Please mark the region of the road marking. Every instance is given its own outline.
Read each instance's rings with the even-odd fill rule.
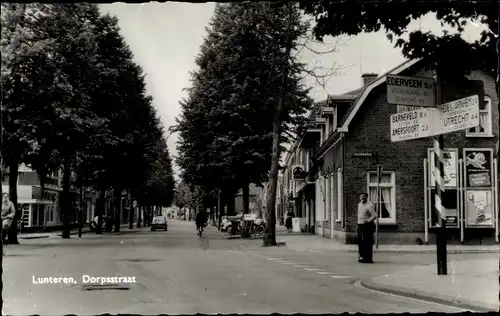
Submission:
[[[316,272],[316,273],[324,275],[335,275],[339,273],[325,272],[318,271],[320,272]]]
[[[267,260],[274,261],[279,261],[284,259],[281,258],[266,258]]]
[[[293,262],[283,261],[276,261],[274,262],[288,265],[292,265],[297,264]]]
[[[307,271],[322,271],[325,269],[311,268],[303,268]]]
[[[329,277],[336,279],[349,278],[353,278],[350,276],[345,276],[333,275],[329,275]]]
[[[312,266],[302,265],[294,265],[294,267],[301,268],[312,268]]]

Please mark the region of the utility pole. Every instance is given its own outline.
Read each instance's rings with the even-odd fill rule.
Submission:
[[[435,186],[436,190],[435,195],[435,201],[434,205],[436,220],[436,245],[437,261],[438,275],[447,275],[447,243],[446,220],[445,208],[443,206],[443,194],[445,190],[444,171],[444,157],[443,153],[444,149],[444,139],[443,134],[433,137],[434,149],[434,154]],[[439,105],[442,103],[441,79],[436,72],[436,104]]]

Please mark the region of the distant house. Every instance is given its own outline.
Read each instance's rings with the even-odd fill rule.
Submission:
[[[257,207],[257,197],[259,194],[260,190],[259,186],[258,188],[255,184],[250,184],[249,187],[249,205],[250,213],[253,214],[253,213],[258,214],[259,211]],[[242,190],[240,190],[235,196],[235,207],[236,213],[240,213],[243,209],[243,197]]]

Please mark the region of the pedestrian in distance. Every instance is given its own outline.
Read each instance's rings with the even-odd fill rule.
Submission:
[[[206,223],[207,219],[206,213],[203,211],[199,211],[196,215],[195,221],[196,225],[196,228],[198,232],[199,236],[201,236],[201,232]]]
[[[8,193],[4,193],[2,197],[2,206],[1,210],[2,226],[2,241],[5,241],[7,234],[8,231],[11,227],[14,220],[15,214],[15,209],[14,204],[10,201]]]
[[[358,262],[363,263],[373,263],[373,248],[375,225],[375,221],[377,217],[375,207],[372,203],[368,201],[368,196],[366,193],[362,193],[359,195],[360,201],[358,207],[358,249],[359,255]]]

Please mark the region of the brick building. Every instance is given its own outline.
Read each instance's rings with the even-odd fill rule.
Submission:
[[[372,201],[376,203],[377,165],[383,166],[380,188],[380,214],[379,237],[380,243],[400,243],[433,242],[432,204],[433,200],[432,171],[429,167],[432,137],[391,143],[390,126],[390,115],[411,110],[411,107],[387,104],[386,74],[432,78],[434,72],[421,60],[411,60],[380,76],[373,74],[363,75],[363,88],[338,96],[329,96],[326,102],[317,106],[314,120],[316,125],[306,130],[302,138],[292,147],[289,167],[284,170],[285,184],[289,186],[289,194],[297,199],[309,186],[313,192],[313,198],[305,196],[301,203],[306,212],[299,212],[306,222],[314,224],[314,233],[348,243],[356,243],[357,212],[358,196],[359,192],[367,192]],[[441,87],[444,102],[452,101],[475,93],[478,81],[484,85],[484,105],[480,112],[480,126],[469,130],[444,135],[445,148],[450,149],[447,153],[447,187],[444,205],[449,216],[449,240],[469,242],[493,242],[498,232],[498,172],[495,168],[499,135],[498,128],[498,100],[494,79],[479,71],[474,71],[465,86],[446,84]],[[299,166],[308,176],[294,179],[293,172]],[[483,181],[474,175],[482,168]]]

